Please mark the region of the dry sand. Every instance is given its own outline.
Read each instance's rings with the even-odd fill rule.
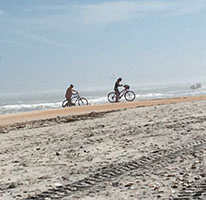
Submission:
[[[200,199],[206,199],[205,185],[206,177],[205,157],[206,147],[206,136],[205,132],[206,122],[206,96],[201,97],[190,97],[162,100],[89,106],[80,108],[75,107],[66,109],[52,110],[0,116],[0,200],[27,199],[60,199],[67,200],[71,199],[94,200],[110,200],[173,199],[177,199],[186,195],[185,191],[192,191],[186,194],[191,197],[199,195]]]

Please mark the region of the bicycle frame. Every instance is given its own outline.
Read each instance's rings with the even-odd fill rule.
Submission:
[[[75,104],[76,104],[76,103],[80,97],[79,93],[78,93],[74,94],[75,95],[71,98],[71,102]]]
[[[119,95],[119,99],[121,99],[124,95],[125,93],[128,89],[125,88],[121,90]]]

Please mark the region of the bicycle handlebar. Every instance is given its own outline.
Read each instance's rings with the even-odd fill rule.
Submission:
[[[78,91],[72,91],[72,95],[79,95]]]
[[[125,89],[129,89],[131,87],[129,85],[125,85],[123,86]]]

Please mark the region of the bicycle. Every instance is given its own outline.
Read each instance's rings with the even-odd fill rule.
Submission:
[[[134,101],[134,100],[136,97],[136,95],[134,91],[129,90],[130,86],[128,85],[124,85],[124,87],[123,85],[124,89],[120,91],[119,97],[119,101],[123,96],[127,102],[128,100],[129,102]],[[116,93],[114,92],[110,92],[107,96],[108,101],[111,103],[115,103],[116,101]]]
[[[80,97],[80,96],[78,92],[75,92],[74,96],[72,96],[71,103],[72,101],[72,106],[75,106],[77,103],[79,106],[88,105],[88,100],[84,97]],[[67,99],[65,99],[62,103],[62,107],[69,107],[69,104]]]

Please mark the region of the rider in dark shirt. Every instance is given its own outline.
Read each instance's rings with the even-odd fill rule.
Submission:
[[[67,90],[66,89],[66,93],[65,96],[68,102],[69,107],[70,106],[71,106],[75,105],[73,104],[71,99],[73,94],[76,94],[78,92],[72,88],[75,87],[71,84]]]
[[[120,93],[118,87],[124,86],[123,85],[119,83],[122,81],[122,78],[118,78],[116,82],[115,83],[114,89],[116,96],[116,102],[119,102],[119,97]]]

